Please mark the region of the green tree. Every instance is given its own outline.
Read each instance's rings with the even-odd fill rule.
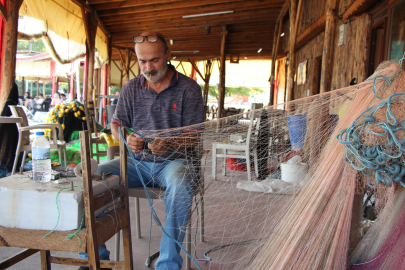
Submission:
[[[23,51],[45,52],[47,52],[46,48],[41,38],[37,40],[28,41],[20,40],[19,40],[17,44],[17,50],[18,52]]]
[[[235,94],[242,96],[249,96],[252,94],[260,94],[264,93],[264,90],[260,88],[248,87],[242,86],[238,86],[240,87],[225,87],[225,96],[230,97],[228,96],[237,95]],[[218,98],[219,93],[218,88],[217,90],[215,86],[209,86],[209,96],[215,97],[218,101],[219,96]],[[202,93],[204,90],[204,85],[199,84],[202,90]]]

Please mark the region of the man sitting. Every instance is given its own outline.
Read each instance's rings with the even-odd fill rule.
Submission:
[[[175,138],[156,137],[156,133],[162,130],[182,127],[202,123],[204,119],[204,112],[201,88],[194,80],[176,71],[172,65],[166,63],[170,61],[170,50],[162,34],[155,32],[146,32],[133,38],[135,45],[135,49],[142,73],[143,74],[127,82],[121,90],[116,109],[112,119],[111,128],[113,135],[119,140],[119,127],[124,126],[137,131],[143,130],[141,135],[133,134],[125,137],[129,147],[136,157],[136,166],[129,158],[128,165],[128,184],[130,188],[143,186],[141,178],[149,186],[166,189],[164,201],[166,206],[165,215],[165,232],[162,237],[160,247],[160,255],[155,264],[155,269],[181,269],[183,262],[180,252],[180,248],[173,239],[181,244],[185,235],[185,229],[190,215],[195,177],[195,169],[190,161],[182,154],[197,142],[197,136],[195,129],[191,132],[184,131]],[[97,173],[111,173],[119,175],[120,171],[120,159],[116,159],[99,165]],[[98,254],[105,253],[105,246],[102,246]],[[138,174],[136,167],[138,167],[140,174]]]

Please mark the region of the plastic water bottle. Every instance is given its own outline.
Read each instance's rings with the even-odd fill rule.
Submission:
[[[49,182],[51,179],[51,167],[50,150],[50,146],[48,142],[44,136],[44,132],[36,132],[36,136],[32,144],[32,157],[33,173],[33,177],[34,181],[39,182]]]

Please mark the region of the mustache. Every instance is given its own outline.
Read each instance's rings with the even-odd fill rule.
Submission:
[[[153,75],[159,72],[155,70],[153,71],[144,71],[143,74],[146,75]]]

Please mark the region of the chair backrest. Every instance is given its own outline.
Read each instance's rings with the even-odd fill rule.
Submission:
[[[112,117],[115,111],[116,107],[116,105],[108,105],[106,106],[107,116],[107,124],[110,123],[111,123]]]
[[[90,132],[91,133],[97,133],[96,119],[95,114],[94,104],[93,101],[86,101],[85,99],[84,104],[84,112],[85,110],[87,128]]]
[[[250,138],[254,137],[255,138],[257,137],[260,126],[260,117],[261,111],[257,111],[254,110],[250,111],[249,116],[250,121],[249,122],[249,126],[246,139],[247,144],[249,144],[250,140]]]
[[[17,123],[17,127],[19,130],[22,126],[23,127],[29,126],[28,120],[23,108],[18,106],[10,105],[9,106],[9,107],[14,117],[20,117],[22,118],[22,122],[21,123]],[[30,131],[26,130],[28,131],[19,131],[20,136],[22,136],[21,141],[24,145],[26,145],[30,143],[29,134],[30,136]]]

